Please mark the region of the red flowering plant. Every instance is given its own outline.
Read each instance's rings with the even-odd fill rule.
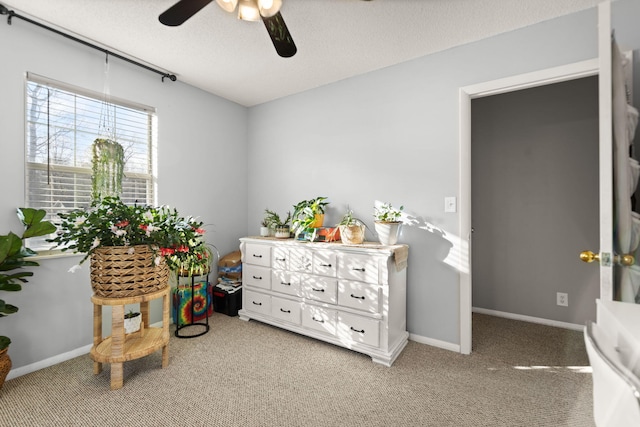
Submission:
[[[208,269],[211,261],[211,252],[203,239],[203,223],[191,217],[181,217],[177,211],[166,206],[154,207],[143,205],[126,205],[117,197],[106,197],[94,201],[89,208],[83,208],[64,213],[59,213],[60,220],[57,237],[48,241],[57,243],[62,251],[71,251],[85,254],[78,265],[73,267],[73,272],[98,248],[106,246],[125,246],[148,245],[156,254],[154,262],[159,265],[163,257],[172,271],[187,271],[190,275],[201,274]]]

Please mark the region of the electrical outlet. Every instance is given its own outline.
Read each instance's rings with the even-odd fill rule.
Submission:
[[[557,305],[560,306],[568,306],[568,294],[566,293],[557,292]]]

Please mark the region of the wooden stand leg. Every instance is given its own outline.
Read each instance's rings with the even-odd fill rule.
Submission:
[[[111,363],[111,384],[110,388],[113,390],[119,389],[123,387],[123,363]]]
[[[122,357],[124,353],[125,336],[124,329],[124,305],[119,305],[115,306],[112,306],[112,315],[111,356],[115,359]],[[123,363],[111,363],[111,390],[120,389],[123,385]]]

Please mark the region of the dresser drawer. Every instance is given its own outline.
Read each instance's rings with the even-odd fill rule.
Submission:
[[[245,264],[260,265],[258,266],[270,267],[271,257],[271,247],[267,245],[253,244],[247,244],[245,249],[243,263]]]
[[[354,281],[338,280],[338,305],[352,308],[368,312],[375,313],[380,312],[379,302],[380,300],[380,288],[381,287],[367,283]]]
[[[312,272],[315,274],[324,276],[335,277],[337,276],[337,255],[335,252],[325,251],[319,251],[313,252],[313,259]]]
[[[335,335],[336,331],[337,317],[337,311],[335,310],[304,304],[302,307],[302,325],[306,328],[325,333],[331,335]]]
[[[312,251],[306,248],[302,247],[297,247],[289,249],[289,269],[293,271],[311,273],[312,271]]]
[[[346,338],[356,342],[376,347],[379,346],[379,334],[380,322],[377,320],[356,315],[353,314],[340,312],[338,315],[338,328],[337,333],[340,338]]]
[[[301,283],[300,287],[302,296],[306,298],[332,304],[337,304],[337,279],[319,276],[303,275],[301,277]]]
[[[272,270],[271,276],[271,289],[274,291],[283,293],[289,295],[296,296],[300,296],[300,276],[299,274],[281,270]]]
[[[245,285],[257,287],[265,289],[270,289],[271,275],[271,270],[266,267],[262,267],[248,264],[243,266],[243,270],[242,279]]]
[[[272,259],[271,264],[272,268],[276,269],[285,270],[289,269],[289,250],[286,248],[278,247],[274,247],[272,251]]]
[[[275,297],[271,297],[271,313],[272,317],[295,324],[299,325],[301,322],[301,310],[300,303],[295,301],[287,300]]]
[[[354,254],[348,254],[342,253],[338,255],[338,278],[361,281],[371,283],[378,284],[379,282],[378,260],[376,258],[364,255]]]
[[[245,289],[244,290],[244,299],[243,308],[246,310],[251,311],[265,315],[271,315],[271,297],[267,295],[262,294]]]

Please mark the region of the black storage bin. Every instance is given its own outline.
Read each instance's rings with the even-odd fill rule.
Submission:
[[[231,291],[217,285],[213,289],[213,303],[214,311],[216,312],[225,314],[229,316],[237,316],[239,311],[242,307],[242,289],[239,287]]]

